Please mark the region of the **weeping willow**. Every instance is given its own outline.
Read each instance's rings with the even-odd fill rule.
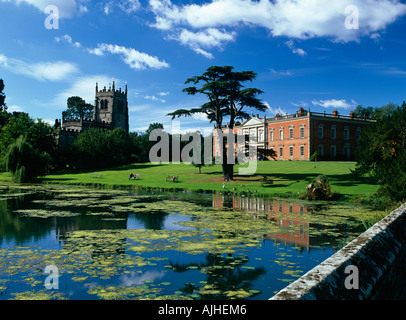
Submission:
[[[49,154],[45,152],[41,152],[37,149],[33,148],[31,144],[27,142],[24,136],[20,136],[14,143],[10,145],[6,153],[4,160],[6,170],[12,173],[15,182],[23,183],[32,181],[38,177],[46,174],[52,159]]]

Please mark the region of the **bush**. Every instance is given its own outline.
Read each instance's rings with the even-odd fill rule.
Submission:
[[[331,189],[331,187],[329,181],[327,177],[323,175],[321,175],[314,179],[312,180],[310,184],[306,187],[306,193],[304,197],[307,200],[331,200],[337,197],[338,195],[334,193]]]
[[[318,151],[315,151],[311,156],[309,160],[312,161],[316,161],[319,156],[319,155]]]

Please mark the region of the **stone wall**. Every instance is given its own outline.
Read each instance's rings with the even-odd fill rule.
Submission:
[[[406,203],[398,208],[335,254],[272,297],[271,300],[354,300],[377,299],[406,299]]]

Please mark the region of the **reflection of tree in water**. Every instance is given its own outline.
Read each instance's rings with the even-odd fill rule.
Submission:
[[[15,245],[22,245],[27,242],[33,240],[37,241],[49,233],[55,223],[51,220],[47,219],[36,219],[34,224],[32,218],[19,217],[19,214],[13,213],[13,211],[22,208],[28,201],[29,196],[20,196],[9,199],[0,200],[0,246],[5,241],[11,242]]]
[[[159,212],[139,212],[137,213],[132,215],[133,218],[143,224],[145,229],[152,230],[162,230],[164,227],[164,223],[169,213],[168,213],[161,211]]]
[[[253,281],[257,280],[259,276],[264,275],[267,271],[262,267],[258,267],[250,269],[244,269],[243,265],[248,262],[248,256],[242,256],[234,257],[230,253],[226,258],[220,254],[209,254],[205,256],[206,262],[197,264],[193,263],[188,264],[170,263],[173,271],[182,273],[197,267],[201,272],[207,275],[207,280],[199,282],[201,284],[187,283],[179,290],[185,294],[199,294],[201,300],[220,300],[229,299],[226,293],[229,291],[235,291],[242,290],[247,292],[247,296],[252,296],[259,293],[251,294],[248,293],[252,288]]]

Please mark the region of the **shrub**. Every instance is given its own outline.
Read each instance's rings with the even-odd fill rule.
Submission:
[[[319,158],[319,154],[318,151],[315,151],[311,156],[309,160],[312,161],[316,161],[317,158]]]
[[[327,177],[323,175],[321,175],[314,179],[312,180],[310,184],[306,187],[306,193],[304,197],[307,200],[331,200],[337,197],[337,193],[336,195],[331,189],[331,187],[329,181]]]

